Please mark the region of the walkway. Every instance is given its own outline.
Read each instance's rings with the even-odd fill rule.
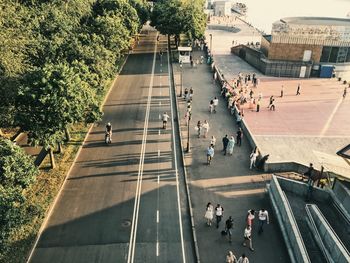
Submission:
[[[257,236],[256,226],[253,227],[253,239],[254,253],[242,246],[245,217],[248,209],[258,210],[262,208],[272,211],[268,198],[265,192],[265,186],[270,177],[249,168],[249,156],[252,149],[244,137],[241,147],[235,146],[233,156],[224,156],[221,151],[222,147],[221,139],[226,134],[231,135],[236,133],[236,127],[233,118],[226,109],[224,101],[220,96],[219,89],[213,86],[212,74],[208,65],[199,65],[194,69],[185,63],[183,71],[183,82],[185,87],[194,87],[194,98],[192,106],[192,120],[190,126],[191,152],[185,156],[190,185],[190,189],[201,262],[224,262],[226,251],[231,250],[237,255],[246,253],[252,262],[289,262],[289,258],[276,220],[272,214],[268,225],[263,235]],[[204,215],[207,202],[211,202],[214,206],[219,202],[225,209],[223,221],[231,215],[234,220],[233,239],[231,244],[219,234],[223,228],[223,222],[218,230],[214,226],[208,227],[205,222]],[[209,121],[210,127],[208,138],[197,138],[194,127],[198,120],[204,121],[205,119]],[[206,149],[210,142],[211,134],[217,138],[216,152],[211,166],[206,166]],[[186,147],[187,129],[184,117],[186,105],[183,100],[179,98],[179,111],[184,146]],[[208,110],[209,101],[216,96],[220,99],[217,114],[210,114]],[[203,54],[196,50],[193,55],[195,59]],[[177,76],[177,83],[180,79],[178,71]],[[180,70],[175,64],[174,70]],[[178,85],[178,95],[180,91],[180,85]]]

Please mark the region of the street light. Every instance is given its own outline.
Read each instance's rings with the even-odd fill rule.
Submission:
[[[191,115],[191,111],[188,112],[187,128],[187,143],[186,152],[189,153],[190,151],[190,125]]]
[[[183,66],[182,61],[180,61],[180,83],[181,81],[180,86],[180,93],[179,97],[182,97],[183,93],[183,74],[182,70]]]

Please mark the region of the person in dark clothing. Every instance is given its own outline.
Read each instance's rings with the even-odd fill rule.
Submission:
[[[313,169],[313,165],[311,162],[308,169],[304,174],[302,174],[308,178],[308,183],[311,179],[311,178],[314,168]],[[302,181],[304,178],[303,176]]]
[[[231,216],[228,216],[230,217],[226,220],[225,225],[225,230],[228,236],[230,244],[232,241],[232,232],[233,224],[233,220]]]
[[[224,136],[222,140],[223,144],[223,150],[225,156],[227,152],[227,146],[229,142],[228,135],[225,135],[225,138]]]
[[[241,128],[239,128],[236,134],[236,142],[238,146],[241,146],[242,136],[243,138],[243,133]]]

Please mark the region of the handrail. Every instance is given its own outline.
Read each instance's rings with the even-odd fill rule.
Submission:
[[[318,228],[317,228],[311,213],[309,206],[311,206],[310,204],[306,204],[305,209],[306,210],[309,221],[315,231],[315,233],[320,242],[317,242],[327,262],[330,263],[335,262],[332,260],[331,262],[330,256],[322,241],[322,239],[319,233]]]

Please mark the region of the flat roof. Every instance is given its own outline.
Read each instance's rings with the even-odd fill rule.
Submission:
[[[278,23],[295,24],[300,25],[319,25],[340,26],[346,26],[350,27],[350,18],[342,18],[322,17],[285,17],[287,18],[282,18],[274,23]]]
[[[178,47],[178,51],[192,51],[192,47]]]

